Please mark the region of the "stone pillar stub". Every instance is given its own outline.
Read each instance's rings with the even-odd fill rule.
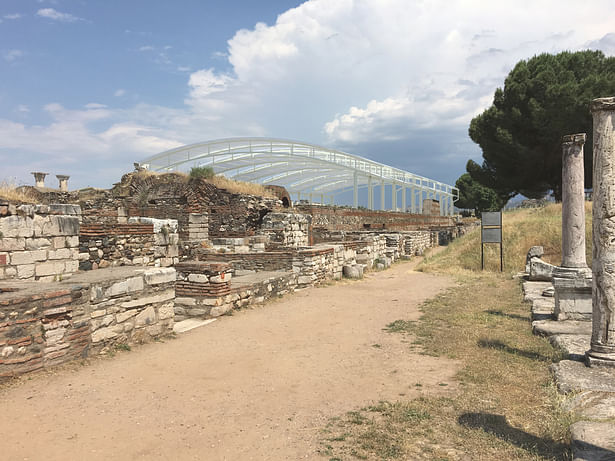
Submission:
[[[594,99],[590,106],[593,118],[593,238],[593,254],[592,269],[593,273],[592,294],[592,327],[591,350],[586,353],[587,364],[591,366],[598,365],[615,366],[615,97]]]
[[[584,196],[584,156],[583,149],[586,139],[585,133],[564,136],[562,140],[562,259],[561,266],[567,268],[587,268],[585,250],[585,219]]]
[[[35,179],[35,186],[38,187],[45,187],[44,180],[45,182],[45,178],[48,174],[49,173],[41,172],[31,172],[33,175]]]
[[[59,183],[59,187],[60,191],[65,192],[69,191],[68,190],[68,179],[71,177],[67,175],[56,175],[57,180],[58,178]]]

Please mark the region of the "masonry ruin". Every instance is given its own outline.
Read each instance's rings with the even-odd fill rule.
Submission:
[[[143,342],[171,333],[181,322],[212,319],[237,309],[331,280],[362,277],[365,270],[385,269],[397,260],[423,254],[427,248],[447,243],[465,230],[454,217],[436,214],[437,202],[426,206],[433,215],[352,209],[341,207],[304,205],[293,207],[288,194],[282,186],[269,188],[267,197],[235,193],[177,173],[161,174],[137,171],[127,174],[110,190],[85,189],[71,192],[67,189],[68,176],[58,175],[59,189],[44,187],[44,173],[35,173],[37,186],[24,188],[37,204],[0,201],[0,378],[14,376],[92,354],[103,353],[118,345]]]

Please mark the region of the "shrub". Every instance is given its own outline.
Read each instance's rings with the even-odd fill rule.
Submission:
[[[197,167],[192,167],[189,175],[191,179],[212,179],[215,175],[213,167],[209,166],[201,166]]]

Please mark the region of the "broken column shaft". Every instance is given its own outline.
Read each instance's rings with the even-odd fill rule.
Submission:
[[[33,175],[35,179],[35,186],[38,187],[45,187],[44,183],[45,179],[45,178],[48,174],[49,173],[39,172],[32,172]]]
[[[584,161],[583,148],[586,138],[586,133],[563,136],[562,143],[563,154],[562,159],[562,261],[561,266],[567,268],[583,268],[587,267],[585,251],[585,219],[584,196]]]
[[[592,297],[592,328],[591,349],[586,356],[588,365],[602,365],[615,366],[615,97],[594,99],[590,105],[593,118],[593,256],[592,268],[593,272]]]
[[[67,175],[56,175],[57,180],[58,178],[59,183],[59,187],[60,191],[65,192],[69,191],[68,190],[68,179],[71,177]]]

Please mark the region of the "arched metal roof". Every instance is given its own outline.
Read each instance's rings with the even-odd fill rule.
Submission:
[[[420,212],[422,198],[440,198],[442,214],[452,214],[452,204],[458,197],[458,190],[453,186],[370,160],[359,156],[320,146],[291,140],[267,138],[229,138],[198,143],[175,148],[147,158],[139,162],[140,166],[155,171],[172,171],[186,169],[193,166],[211,166],[215,172],[236,180],[283,186],[297,198],[326,197],[330,198],[348,191],[354,191],[353,206],[358,206],[359,189],[368,188],[368,206],[373,209],[373,188],[377,185],[391,190],[391,207],[396,209],[400,192],[402,207],[406,209],[406,192],[410,191],[410,203],[414,212],[415,204]],[[381,208],[384,208],[385,198],[381,192]]]

